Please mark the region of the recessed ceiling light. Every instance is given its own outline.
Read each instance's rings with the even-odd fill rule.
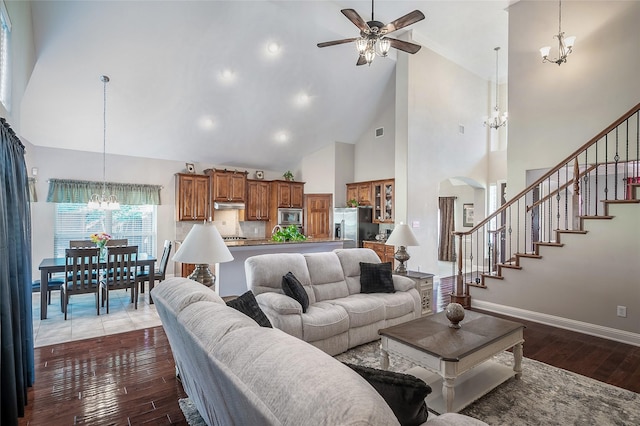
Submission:
[[[236,79],[236,75],[234,71],[230,69],[226,68],[228,69],[223,69],[219,74],[219,79],[224,82],[228,82],[226,83],[232,82]]]
[[[311,100],[311,97],[305,92],[301,92],[296,95],[295,99],[295,103],[300,106],[305,106],[309,104]]]
[[[275,134],[275,140],[280,143],[284,143],[288,141],[289,139],[289,135],[284,131],[280,131]]]
[[[274,54],[278,53],[280,49],[280,45],[276,42],[269,42],[267,45],[267,51],[272,54]]]
[[[201,129],[205,130],[209,130],[214,128],[216,123],[212,116],[203,116],[199,119],[198,123]]]

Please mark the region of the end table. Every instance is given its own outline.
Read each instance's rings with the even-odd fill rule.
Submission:
[[[398,275],[405,276],[413,280],[419,293],[422,307],[421,316],[427,316],[433,314],[433,308],[432,304],[433,296],[433,280],[434,274],[412,271],[407,271],[407,274],[396,274]]]

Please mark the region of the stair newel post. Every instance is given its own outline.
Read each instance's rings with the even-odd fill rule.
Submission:
[[[580,226],[581,204],[580,201],[580,178],[579,165],[577,156],[574,161],[574,181],[573,185],[572,208],[573,213],[572,216],[572,230],[577,230],[581,229]]]
[[[465,286],[463,272],[463,240],[466,233],[454,232],[454,234],[458,239],[458,248],[457,263],[458,271],[456,277],[456,284],[454,292],[450,297],[452,303],[459,303],[465,308],[470,308],[470,297],[468,288]]]

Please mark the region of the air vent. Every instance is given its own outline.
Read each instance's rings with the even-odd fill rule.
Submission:
[[[384,128],[380,127],[382,128],[377,128],[375,131],[375,137],[382,137],[384,133]]]

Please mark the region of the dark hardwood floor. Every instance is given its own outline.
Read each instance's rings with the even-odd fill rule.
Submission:
[[[162,327],[156,327],[97,338],[38,348],[35,350],[36,382],[29,392],[25,415],[19,425],[62,425],[85,424],[95,425],[186,424],[177,400],[186,396],[175,376],[175,369],[170,348]],[[526,324],[524,351],[526,357],[578,373],[640,394],[640,348],[527,321],[512,319]]]

